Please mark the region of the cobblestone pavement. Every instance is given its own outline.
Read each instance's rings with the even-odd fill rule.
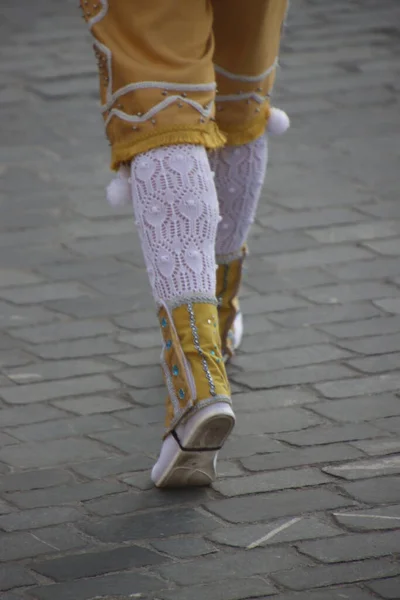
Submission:
[[[0,167],[2,178],[0,193],[0,595],[3,600],[88,600],[97,597],[172,600],[271,598],[275,600],[400,599],[400,218],[399,187],[400,143],[399,77],[400,3],[396,0],[294,1],[283,49],[276,103],[292,114],[292,130],[283,140],[273,141],[268,184],[254,230],[243,302],[247,331],[242,350],[230,368],[238,420],[234,436],[223,451],[219,479],[212,489],[165,493],[151,488],[148,472],[158,449],[163,417],[163,389],[158,366],[159,338],[130,208],[112,211],[104,201],[104,187],[109,180],[108,151],[97,106],[95,62],[76,2],[2,0],[0,28]]]

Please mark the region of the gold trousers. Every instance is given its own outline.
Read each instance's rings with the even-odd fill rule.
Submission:
[[[100,77],[100,97],[106,132],[111,148],[111,166],[114,170],[138,154],[163,145],[186,143],[202,145],[209,149],[221,147],[225,144],[238,145],[250,142],[264,133],[269,115],[269,98],[274,82],[282,28],[288,4],[287,0],[161,0],[80,0],[85,19],[93,36]]]

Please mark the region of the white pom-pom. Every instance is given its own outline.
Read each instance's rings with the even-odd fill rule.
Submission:
[[[272,108],[270,114],[267,127],[267,132],[272,135],[276,135],[276,136],[284,134],[290,125],[290,120],[287,114],[283,110],[276,108]]]
[[[129,173],[129,167],[121,166],[117,175],[110,183],[107,188],[107,200],[110,205],[114,207],[122,206],[126,205],[130,202],[131,196]]]

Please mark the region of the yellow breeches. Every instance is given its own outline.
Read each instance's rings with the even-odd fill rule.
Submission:
[[[269,98],[274,81],[282,27],[287,8],[287,0],[149,0],[81,0],[81,7],[93,37],[100,77],[100,96],[106,132],[111,148],[111,165],[114,170],[138,154],[159,146],[183,143],[200,144],[209,149],[221,147],[225,144],[236,145],[247,143],[263,134],[269,117]]]

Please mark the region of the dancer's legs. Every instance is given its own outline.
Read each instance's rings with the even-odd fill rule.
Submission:
[[[88,12],[100,64],[103,108],[107,134],[111,143],[113,167],[129,164],[131,177],[131,190],[136,220],[163,337],[162,366],[168,393],[165,437],[159,458],[152,472],[153,481],[160,486],[209,484],[215,476],[215,456],[234,425],[234,416],[230,404],[230,391],[222,358],[215,293],[216,283],[215,243],[219,212],[215,186],[205,150],[220,146],[225,142],[213,118],[215,85],[212,60],[213,46],[211,5],[206,0],[162,0],[146,4],[121,0],[108,0],[107,9],[98,1]],[[83,10],[88,10],[86,2],[82,1]]]
[[[214,58],[218,92],[216,99],[217,111],[217,123],[227,138],[227,146],[209,152],[210,163],[214,172],[222,220],[218,227],[216,243],[216,259],[219,266],[217,274],[217,296],[220,302],[219,317],[224,356],[231,356],[241,339],[242,326],[237,297],[241,279],[244,248],[257,208],[265,176],[268,154],[265,130],[271,114],[269,102],[275,77],[281,32],[287,8],[287,0],[254,0],[244,11],[242,0],[214,0],[214,29],[216,44]]]

